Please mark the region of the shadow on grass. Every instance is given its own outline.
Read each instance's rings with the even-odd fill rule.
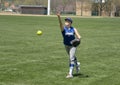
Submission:
[[[89,78],[89,75],[87,75],[79,73],[80,74],[73,74],[74,77],[83,78]]]

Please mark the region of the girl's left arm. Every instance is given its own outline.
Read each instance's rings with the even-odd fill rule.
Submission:
[[[79,33],[76,28],[74,28],[76,37],[79,39],[81,39],[81,37]]]

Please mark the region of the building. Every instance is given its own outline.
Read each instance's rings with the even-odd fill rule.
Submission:
[[[78,1],[76,0],[76,15],[85,16],[91,16],[91,4],[88,2],[82,1]]]
[[[120,8],[119,4],[118,6],[113,3],[109,2],[107,1],[109,0],[90,0],[93,2],[89,2],[89,0],[84,1],[86,0],[76,0],[76,15],[83,16],[120,16]]]
[[[22,11],[19,11],[23,14],[34,14],[47,15],[47,7],[38,5],[20,5],[20,10]]]

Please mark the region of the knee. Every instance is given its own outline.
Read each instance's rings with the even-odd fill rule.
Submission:
[[[75,61],[75,57],[74,56],[70,56],[70,61],[73,62]]]

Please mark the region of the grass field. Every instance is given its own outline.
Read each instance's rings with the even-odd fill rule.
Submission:
[[[120,85],[120,18],[78,18],[73,18],[74,22],[73,24],[79,31],[82,37],[82,42],[80,46],[78,47],[77,52],[78,59],[81,63],[81,75],[76,76],[72,79],[67,79],[65,78],[68,71],[68,57],[62,43],[62,37],[59,29],[59,25],[57,19],[57,17],[33,17],[27,16],[29,17],[21,16],[2,16],[1,14],[0,19],[0,85]],[[41,36],[36,35],[36,31],[39,30],[39,29],[43,31],[43,35]]]

